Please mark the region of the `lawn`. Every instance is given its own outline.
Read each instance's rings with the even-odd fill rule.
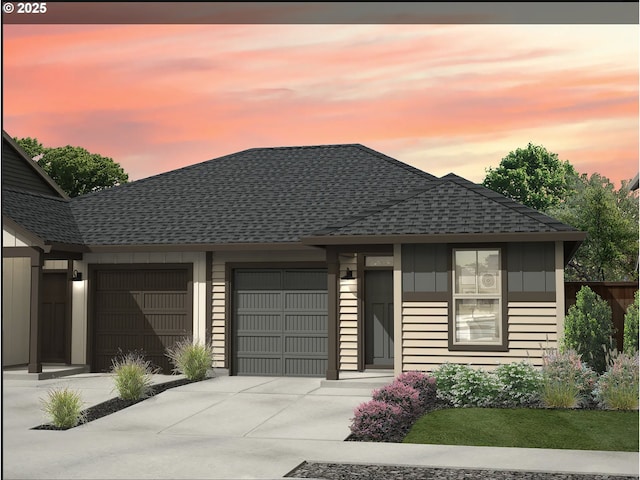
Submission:
[[[639,415],[637,411],[633,412],[585,410],[525,409],[453,408],[427,413],[414,424],[403,443],[539,448],[590,450],[625,451],[637,452],[639,448]]]

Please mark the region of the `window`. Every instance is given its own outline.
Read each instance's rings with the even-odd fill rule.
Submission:
[[[502,307],[502,287],[500,249],[453,249],[454,276],[453,281],[453,328],[452,345],[494,345],[503,346]]]

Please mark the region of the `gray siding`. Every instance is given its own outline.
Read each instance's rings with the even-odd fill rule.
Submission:
[[[41,176],[36,173],[36,171],[28,166],[25,161],[8,142],[3,140],[2,165],[2,182],[3,186],[11,187],[36,193],[60,197],[59,193],[44,181]]]
[[[448,250],[446,245],[442,244],[409,244],[402,247],[403,292],[446,292],[448,289]]]
[[[554,292],[556,288],[555,281],[555,262],[554,258],[555,254],[554,245],[552,242],[538,243],[528,242],[530,243],[509,243],[507,257],[508,279],[508,292]]]

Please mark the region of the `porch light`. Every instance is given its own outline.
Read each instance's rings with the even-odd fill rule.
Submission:
[[[353,280],[354,278],[353,274],[350,268],[347,267],[345,275],[341,277],[341,280]]]
[[[77,270],[75,270],[73,271],[72,280],[75,281],[82,281],[82,273]]]

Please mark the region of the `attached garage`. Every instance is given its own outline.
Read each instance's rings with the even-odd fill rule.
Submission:
[[[327,269],[235,269],[233,276],[233,354],[232,373],[238,375],[293,376],[324,376],[327,370],[328,348],[328,314]]]
[[[143,351],[146,358],[162,369],[164,373],[171,373],[172,367],[165,355],[165,348],[185,337],[191,337],[193,330],[192,301],[192,265],[146,265],[140,266],[136,265],[118,266],[93,266],[91,275],[93,286],[93,306],[92,339],[93,353],[92,371],[99,372],[110,371],[112,359],[120,352]]]

